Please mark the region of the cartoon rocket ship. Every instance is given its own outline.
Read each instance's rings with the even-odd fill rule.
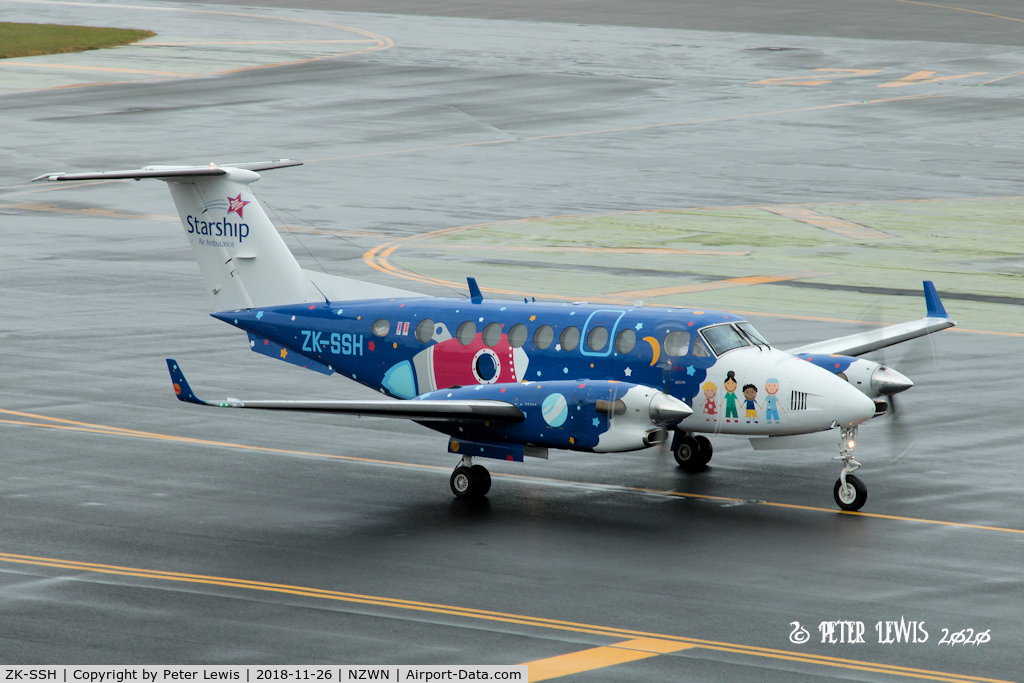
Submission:
[[[463,344],[453,337],[443,323],[436,323],[432,340],[433,344],[415,355],[411,361],[401,361],[386,372],[384,384],[395,395],[407,398],[440,388],[498,383],[513,383],[524,379],[530,358],[522,348],[514,348],[509,344],[507,335],[503,333],[497,343],[489,347],[484,344],[481,333],[477,332],[469,344]]]

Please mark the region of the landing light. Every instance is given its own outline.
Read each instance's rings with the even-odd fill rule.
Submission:
[[[847,443],[847,447],[852,450],[855,446],[855,441],[851,440],[850,439]]]

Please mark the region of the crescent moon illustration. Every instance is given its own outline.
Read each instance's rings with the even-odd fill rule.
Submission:
[[[653,367],[660,357],[660,345],[657,339],[653,337],[649,336],[642,339],[647,342],[652,346],[653,352],[653,358],[650,364]]]

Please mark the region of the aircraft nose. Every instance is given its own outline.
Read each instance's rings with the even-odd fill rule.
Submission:
[[[894,369],[883,366],[880,366],[872,372],[870,379],[870,386],[875,393],[882,395],[892,395],[906,390],[914,386],[913,382],[908,378]]]
[[[650,419],[654,424],[663,425],[675,425],[693,413],[691,408],[684,402],[666,393],[658,393],[652,399],[649,408]]]
[[[862,423],[870,419],[874,416],[876,409],[874,401],[855,388],[844,382],[837,393],[836,398],[836,421],[842,426],[850,426]]]

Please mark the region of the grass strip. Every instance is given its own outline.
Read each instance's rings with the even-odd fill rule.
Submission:
[[[12,23],[0,22],[0,59],[50,54],[74,52],[111,47],[130,43],[157,35],[153,32],[144,30],[47,24]]]

